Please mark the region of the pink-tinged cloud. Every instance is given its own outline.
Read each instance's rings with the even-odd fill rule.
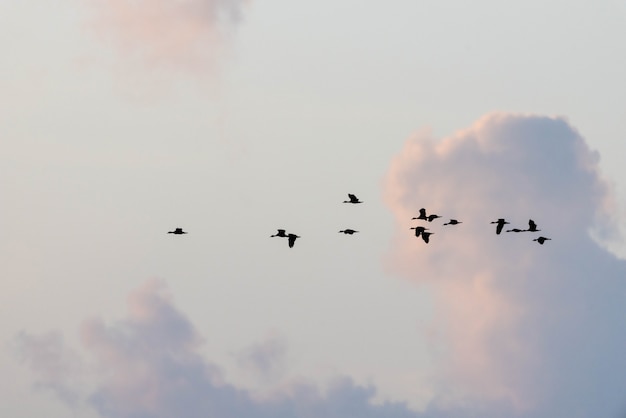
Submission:
[[[90,406],[102,417],[121,418],[170,418],[174,417],[197,418],[300,418],[315,417],[338,418],[350,417],[373,418],[417,418],[421,416],[411,411],[402,403],[386,403],[378,406],[371,403],[376,393],[375,388],[355,385],[349,378],[337,378],[324,393],[314,385],[303,381],[284,385],[276,394],[259,397],[224,381],[217,366],[204,359],[199,352],[200,338],[190,322],[173,304],[163,283],[151,281],[130,294],[128,316],[110,325],[99,319],[91,319],[83,324],[81,331],[84,348],[82,356],[64,346],[58,335],[39,337],[22,333],[18,338],[23,358],[59,398],[74,408]],[[273,338],[248,352],[249,360],[265,371],[271,371],[284,349],[283,341]],[[83,365],[78,371],[66,366],[67,361]]]
[[[93,26],[99,35],[110,42],[127,62],[154,70],[179,71],[191,72],[195,74],[206,74],[212,72],[232,27],[240,22],[247,0],[90,0],[95,12]]]
[[[436,407],[459,411],[458,416],[480,412],[481,416],[567,417],[616,416],[626,413],[626,268],[626,263],[606,251],[589,236],[592,229],[611,230],[611,189],[598,171],[599,154],[590,150],[581,135],[562,118],[492,112],[469,127],[439,141],[422,132],[409,140],[392,163],[385,182],[385,198],[395,217],[396,235],[387,262],[389,270],[432,289],[435,306],[436,347],[438,355],[436,394]],[[434,232],[428,244],[416,237],[410,227],[422,224]],[[444,217],[430,222],[415,220],[421,207]],[[536,222],[541,232],[505,232],[510,228],[527,229],[529,218]],[[500,217],[510,222],[498,236],[492,222]],[[552,238],[542,246],[532,240],[541,235]],[[450,217],[463,221],[458,225],[443,225]]]

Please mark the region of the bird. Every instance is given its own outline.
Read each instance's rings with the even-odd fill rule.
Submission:
[[[342,233],[351,235],[355,233],[356,233],[360,232],[352,229],[346,229],[344,230],[339,231],[339,233]]]
[[[424,230],[421,234],[422,238],[425,243],[429,243],[429,239],[430,235],[431,235],[435,234],[430,232],[424,232]]]
[[[533,232],[537,232],[540,231],[537,227],[536,223],[531,219],[529,219],[529,228],[526,230],[525,231]]]
[[[441,216],[434,214],[432,214],[427,217],[428,222],[432,222],[433,220],[441,217]]]
[[[505,220],[506,219],[500,218],[496,221],[492,221],[491,224],[497,224],[496,233],[496,234],[500,234],[505,224],[509,224],[510,223]]]
[[[505,231],[507,232],[517,232],[515,233],[524,232],[528,230],[517,229],[519,228],[515,228],[511,229]]]
[[[462,223],[462,222],[455,219],[450,219],[450,221],[443,224],[444,225],[456,225]]]
[[[185,232],[181,229],[183,228],[177,228],[173,231],[168,231],[168,234],[174,234],[178,235],[183,234],[187,234],[187,232]]]
[[[414,229],[415,231],[415,236],[418,237],[428,229],[422,226],[418,226],[416,227],[412,227],[409,229]]]
[[[288,243],[290,248],[292,248],[293,247],[295,242],[297,238],[299,238],[301,237],[294,234],[290,233],[288,235]]]
[[[412,220],[428,220],[428,218],[426,214],[426,210],[425,208],[421,208],[419,211],[420,215],[417,217],[413,217]]]
[[[348,194],[348,196],[350,200],[343,201],[343,203],[350,203],[354,204],[363,203],[363,202],[359,200],[356,196],[357,195],[352,194]]]
[[[286,231],[283,229],[278,229],[278,231],[277,233],[270,236],[271,237],[287,237]]]
[[[543,245],[546,240],[551,240],[551,238],[547,238],[542,236],[539,237],[533,240],[533,241],[537,241],[539,244]]]

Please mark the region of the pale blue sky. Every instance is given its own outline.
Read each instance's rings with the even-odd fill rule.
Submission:
[[[112,322],[125,316],[127,294],[151,278],[164,279],[177,306],[206,340],[201,353],[223,369],[227,382],[243,388],[268,387],[298,377],[323,385],[340,374],[377,387],[378,399],[405,401],[413,408],[423,407],[435,393],[428,366],[434,355],[425,338],[434,303],[427,286],[417,286],[384,267],[394,233],[394,219],[382,199],[385,174],[408,138],[425,129],[438,139],[468,127],[491,110],[566,117],[600,156],[600,169],[615,186],[618,215],[624,215],[626,196],[622,158],[625,152],[626,5],[617,1],[528,1],[524,2],[478,1],[315,2],[249,1],[240,22],[226,26],[215,67],[163,69],[129,58],[97,34],[90,22],[96,10],[92,1],[5,1],[0,4],[0,92],[0,196],[0,273],[5,284],[0,301],[1,353],[0,412],[5,416],[72,417],[72,412],[47,392],[31,390],[37,376],[17,360],[13,342],[20,331],[34,334],[60,331],[69,345],[80,351],[78,331],[84,320],[96,315]],[[238,365],[237,354],[270,338],[277,335],[287,345],[284,372],[272,382],[261,382]],[[293,249],[272,235],[281,226],[302,236]],[[364,205],[343,205],[348,193],[357,193]],[[185,237],[165,234],[177,226],[190,231]],[[362,231],[353,237],[336,233],[347,226]],[[624,257],[626,246],[619,241],[612,247]],[[76,416],[96,413],[85,406]]]

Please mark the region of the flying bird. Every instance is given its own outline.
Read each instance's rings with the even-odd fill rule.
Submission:
[[[418,217],[413,217],[412,220],[428,220],[428,218],[426,214],[426,210],[425,208],[421,208],[419,211],[419,213],[420,213]]]
[[[168,234],[174,234],[178,235],[183,234],[187,234],[187,232],[185,232],[181,229],[183,228],[177,228],[173,231],[168,231]]]
[[[348,196],[350,200],[343,201],[343,203],[350,203],[354,204],[363,203],[363,202],[359,200],[356,196],[357,195],[352,194],[348,194]]]
[[[547,238],[542,236],[539,237],[533,240],[533,241],[537,241],[539,244],[543,245],[546,240],[551,240],[551,238]]]
[[[433,220],[441,217],[441,216],[434,214],[432,214],[427,217],[428,222],[432,222]]]
[[[536,223],[531,219],[529,219],[529,227],[526,231],[532,232],[536,232],[540,231],[537,227]]]
[[[462,222],[455,219],[450,219],[450,221],[443,224],[444,225],[456,225],[462,223]]]
[[[500,234],[505,224],[510,224],[504,218],[500,218],[496,221],[492,221],[491,224],[497,224],[496,230],[496,234]]]
[[[415,236],[418,237],[428,229],[422,226],[418,226],[416,227],[412,227],[409,229],[414,229],[415,231]]]
[[[292,248],[293,247],[295,242],[297,238],[299,238],[301,237],[294,234],[290,233],[289,235],[288,233],[288,243],[290,248]]]
[[[278,229],[276,234],[271,235],[270,237],[287,237],[286,231],[283,229]]]
[[[342,233],[351,235],[355,233],[356,233],[360,232],[352,229],[346,229],[344,230],[339,231],[339,233]]]
[[[524,232],[528,230],[517,229],[519,228],[512,228],[514,229],[509,229],[505,231],[508,232],[517,232],[515,233]]]
[[[421,235],[423,240],[425,243],[429,243],[429,239],[430,235],[432,235],[435,233],[422,231]]]

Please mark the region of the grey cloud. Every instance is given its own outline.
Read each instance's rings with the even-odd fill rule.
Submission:
[[[129,312],[126,318],[110,325],[94,318],[84,323],[81,333],[85,348],[85,357],[89,362],[90,374],[84,378],[94,382],[94,388],[83,399],[103,417],[128,418],[146,418],[197,417],[232,418],[253,417],[257,418],[360,417],[410,418],[419,416],[400,403],[373,405],[371,401],[376,392],[374,388],[356,385],[349,378],[338,378],[324,393],[311,383],[294,383],[268,398],[258,399],[253,394],[224,381],[217,366],[205,360],[197,351],[201,340],[189,321],[168,299],[163,283],[149,282],[132,294],[129,300]],[[61,400],[68,402],[68,398],[55,389],[60,383],[73,379],[72,368],[58,367],[59,359],[70,357],[70,351],[55,337],[28,337],[23,354]],[[284,349],[271,341],[258,357],[252,356],[261,365],[266,365],[275,352],[279,353]],[[40,355],[50,352],[54,355]]]
[[[244,368],[252,372],[259,378],[266,381],[271,381],[280,376],[286,366],[285,360],[287,349],[286,341],[277,335],[270,335],[262,341],[245,349],[237,355],[238,363]]]
[[[81,397],[80,390],[77,386],[75,377],[81,374],[82,363],[80,356],[65,345],[62,335],[55,332],[42,335],[33,335],[22,332],[16,337],[16,346],[20,360],[38,375],[38,381],[34,384],[36,388],[50,390],[63,401],[73,407],[77,405]]]

